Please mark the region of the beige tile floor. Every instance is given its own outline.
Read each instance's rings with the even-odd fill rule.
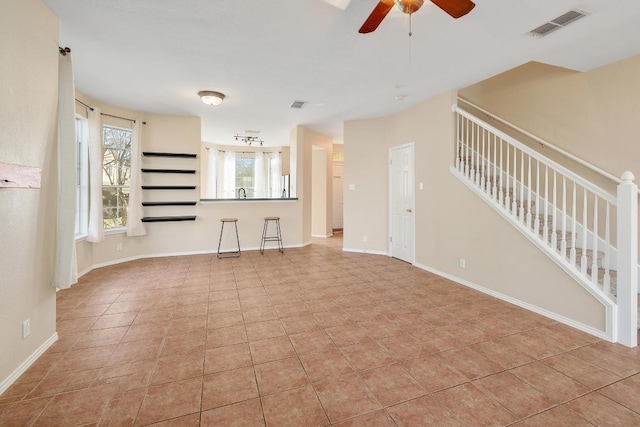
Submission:
[[[148,425],[221,426],[436,426],[503,425],[540,426],[640,425],[640,351],[608,343],[548,319],[458,285],[385,256],[342,253],[340,237],[316,241],[304,249],[243,253],[241,258],[220,260],[210,255],[147,259],[95,270],[83,277],[77,286],[58,293],[58,340],[0,399],[0,426]]]

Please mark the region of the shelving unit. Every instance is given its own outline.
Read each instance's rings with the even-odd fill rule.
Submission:
[[[143,168],[140,170],[144,173],[162,173],[189,174],[195,174],[195,169],[155,169]]]
[[[144,206],[195,206],[197,202],[195,201],[169,201],[165,202],[142,202],[143,207]]]
[[[192,190],[196,189],[196,186],[186,186],[164,185],[143,185],[142,188],[144,190]]]
[[[142,218],[142,222],[172,222],[195,221],[196,215],[172,215],[168,216],[146,216]],[[167,168],[142,168],[141,171],[147,174],[166,174],[195,175],[197,169]],[[188,153],[154,152],[142,152],[143,156],[148,157],[160,157],[178,159],[196,159],[198,154]],[[141,204],[146,207],[169,206],[195,206],[197,201],[146,201]],[[195,190],[197,185],[141,185],[142,190]]]
[[[187,153],[181,153],[159,152],[143,152],[143,156],[148,157],[160,157],[183,158],[193,158],[193,159],[197,158],[197,154]]]
[[[156,217],[144,217],[142,218],[142,222],[169,222],[190,221],[195,221],[196,217],[197,216],[158,216]]]

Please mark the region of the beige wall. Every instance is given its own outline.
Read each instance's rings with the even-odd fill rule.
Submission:
[[[302,126],[298,126],[290,132],[290,149],[291,167],[292,195],[299,198],[302,203],[302,233],[304,245],[311,243],[313,215],[312,197],[313,191],[312,185],[313,175],[313,145],[324,150],[326,157],[325,167],[326,171],[324,176],[326,188],[324,210],[326,235],[331,234],[331,202],[332,198],[331,171],[332,165],[331,161],[333,145],[331,138]]]
[[[583,73],[533,62],[526,64],[460,91],[461,97],[585,160],[605,171],[618,177],[625,171],[633,171],[637,183],[640,178],[640,147],[636,124],[640,115],[640,54],[633,57]],[[615,195],[616,183],[571,161],[536,143],[528,143],[531,147],[575,171]],[[603,230],[605,221],[604,206],[601,205],[599,229]],[[613,223],[611,231],[615,243],[616,228]]]
[[[455,101],[456,93],[445,93],[395,115],[383,118],[346,122],[345,127],[345,211],[344,247],[348,250],[388,253],[388,173],[389,148],[415,141],[415,182],[424,182],[424,190],[416,189],[416,264],[476,285],[536,307],[561,315],[598,330],[604,330],[604,308],[582,288],[516,230],[453,176],[449,170],[453,157],[454,124],[451,106]],[[460,258],[466,259],[466,269],[458,268]],[[368,242],[363,242],[363,235],[368,236]],[[355,186],[354,190],[349,189],[350,184]]]
[[[122,232],[106,235],[102,243],[96,244],[81,240],[77,241],[78,269],[82,274],[96,267],[142,257],[216,252],[221,225],[220,219],[224,217],[237,217],[242,251],[259,248],[264,216],[280,216],[284,246],[299,246],[303,245],[302,224],[302,201],[241,202],[230,201],[224,202],[198,203],[195,207],[144,207],[144,216],[185,215],[197,215],[194,222],[170,222],[146,223],[147,236],[128,237]],[[196,175],[154,174],[143,174],[143,184],[154,185],[197,185],[196,190],[143,190],[143,200],[200,200],[201,175],[201,159],[204,150],[201,141],[199,117],[160,115],[133,111],[104,104],[77,93],[78,98],[90,105],[100,107],[103,113],[146,121],[142,129],[142,151],[198,153],[199,159],[183,159],[142,157],[142,167],[196,169]],[[103,116],[103,123],[129,128],[130,122]],[[78,112],[83,113],[84,108],[78,104]],[[225,239],[223,249],[228,249]],[[121,244],[121,250],[116,249]]]
[[[0,109],[0,162],[37,167],[42,168],[42,189],[0,189],[0,336],[0,389],[25,360],[55,334],[55,288],[51,286],[53,274],[56,219],[55,148],[58,72],[58,20],[39,0],[24,0],[3,3],[0,19]],[[30,318],[32,334],[24,340],[21,335],[22,321]]]
[[[638,177],[640,173],[639,161],[640,155],[640,146],[635,124],[640,116],[640,55],[582,73],[534,62],[529,63],[460,91],[460,96],[585,160],[618,177],[626,170],[630,170]]]
[[[344,151],[345,155],[344,168],[344,227],[343,244],[345,249],[361,250],[371,252],[388,253],[388,242],[388,151],[391,146],[400,145],[409,141],[393,139],[390,129],[390,117],[346,122],[344,129]],[[366,235],[367,241],[363,242]]]

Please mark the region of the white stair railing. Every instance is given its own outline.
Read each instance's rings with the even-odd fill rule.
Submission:
[[[607,192],[561,165],[549,159],[510,136],[454,105],[456,117],[456,159],[452,171],[471,188],[497,209],[565,270],[603,303],[607,308],[607,337],[635,347],[637,339],[635,328],[637,320],[629,317],[637,311],[637,299],[629,297],[633,291],[627,283],[619,287],[618,263],[628,269],[629,259],[634,258],[633,267],[637,269],[637,212],[633,231],[628,229],[634,213],[618,211],[620,204],[617,197]],[[637,190],[632,195],[634,185],[627,174],[620,187],[625,186],[624,197],[636,200],[625,200],[622,206],[637,206]],[[633,337],[619,337],[621,325],[633,322]],[[635,247],[636,255],[620,252],[621,239],[626,247]],[[623,279],[637,281],[637,270],[635,278],[629,278],[626,270]],[[616,222],[622,216],[624,225]],[[622,301],[626,309],[619,310]],[[630,234],[634,242],[628,242]],[[637,282],[633,287],[637,294]],[[612,237],[612,230],[618,231]]]

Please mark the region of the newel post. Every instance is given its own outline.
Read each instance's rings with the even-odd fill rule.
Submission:
[[[627,170],[621,177],[623,182],[617,186],[617,259],[617,342],[630,347],[637,347],[637,318],[638,266],[638,187],[633,181],[635,176]]]

